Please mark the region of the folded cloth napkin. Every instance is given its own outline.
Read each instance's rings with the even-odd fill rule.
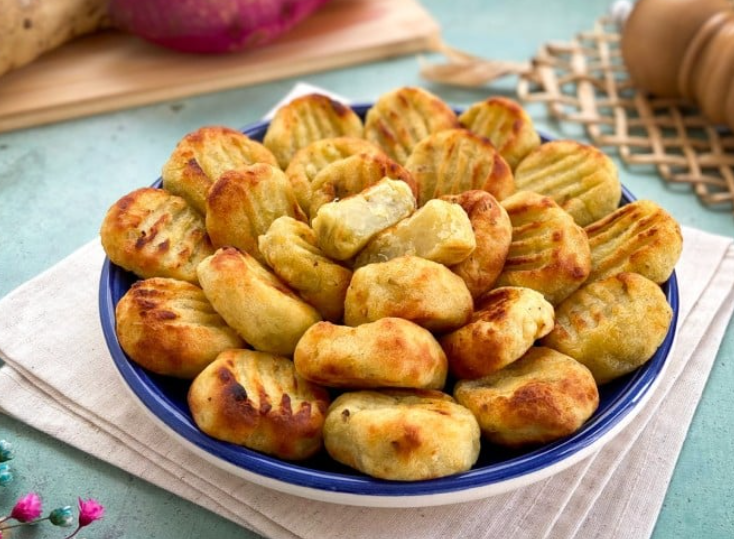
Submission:
[[[0,356],[7,364],[0,369],[0,410],[51,435],[266,536],[276,538],[324,539],[341,537],[346,528],[352,538],[422,537],[527,538],[649,537],[653,528],[676,460],[734,306],[734,247],[731,239],[684,228],[685,249],[677,269],[681,295],[677,341],[662,380],[643,410],[625,429],[596,454],[553,477],[512,492],[478,501],[437,507],[409,509],[381,509],[344,506],[308,500],[270,490],[230,475],[177,443],[152,421],[125,388],[111,360],[101,331],[97,306],[98,285],[104,254],[98,241],[89,243],[46,272],[13,291],[0,302]]]

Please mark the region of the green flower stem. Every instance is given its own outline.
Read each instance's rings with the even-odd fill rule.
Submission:
[[[49,519],[49,517],[44,517],[32,521],[26,522],[20,522],[4,526],[0,526],[0,530],[6,530],[21,527],[27,525],[33,525],[44,521]],[[0,519],[0,524],[5,521],[6,521],[11,517],[7,516]]]
[[[65,538],[63,539],[71,539],[77,535],[82,528],[82,526],[78,526],[72,533]]]

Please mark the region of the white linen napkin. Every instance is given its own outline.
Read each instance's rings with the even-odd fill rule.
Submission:
[[[346,528],[352,538],[432,537],[583,538],[648,537],[654,525],[683,440],[734,307],[734,247],[730,239],[684,227],[685,248],[677,270],[682,295],[677,342],[662,380],[642,412],[616,437],[593,456],[551,478],[506,494],[468,503],[417,509],[382,509],[342,506],[295,497],[249,483],[217,468],[175,442],[150,419],[124,387],[109,356],[99,323],[97,291],[104,254],[98,241],[91,242],[43,274],[22,285],[0,301],[0,356],[7,364],[0,369],[0,410],[34,427],[270,538],[328,539],[342,537]]]

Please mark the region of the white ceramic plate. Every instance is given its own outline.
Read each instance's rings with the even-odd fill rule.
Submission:
[[[413,507],[448,504],[474,500],[510,491],[554,475],[595,452],[611,439],[633,419],[651,395],[662,374],[673,343],[678,311],[678,288],[675,274],[662,286],[674,313],[668,334],[653,358],[638,370],[601,388],[599,408],[586,424],[572,436],[530,451],[509,451],[484,442],[478,462],[472,470],[444,478],[413,482],[386,481],[369,477],[337,463],[323,454],[305,462],[291,463],[209,437],[196,428],[186,403],[187,382],[152,374],[131,361],[119,346],[115,330],[115,306],[137,277],[106,260],[102,270],[99,294],[99,306],[102,325],[111,356],[125,384],[147,413],[176,439],[217,466],[244,478],[267,487],[316,500],[353,505],[380,507]],[[268,122],[260,122],[242,130],[251,138],[262,141]],[[363,116],[370,105],[353,105],[353,109]],[[622,204],[632,201],[635,197],[624,188]]]

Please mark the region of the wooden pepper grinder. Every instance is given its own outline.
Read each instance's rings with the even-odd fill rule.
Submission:
[[[729,0],[639,0],[635,5],[623,28],[622,37],[622,55],[632,81],[636,87],[645,90],[658,97],[683,97],[697,104],[703,113],[712,123],[728,125],[734,131],[734,4]]]

